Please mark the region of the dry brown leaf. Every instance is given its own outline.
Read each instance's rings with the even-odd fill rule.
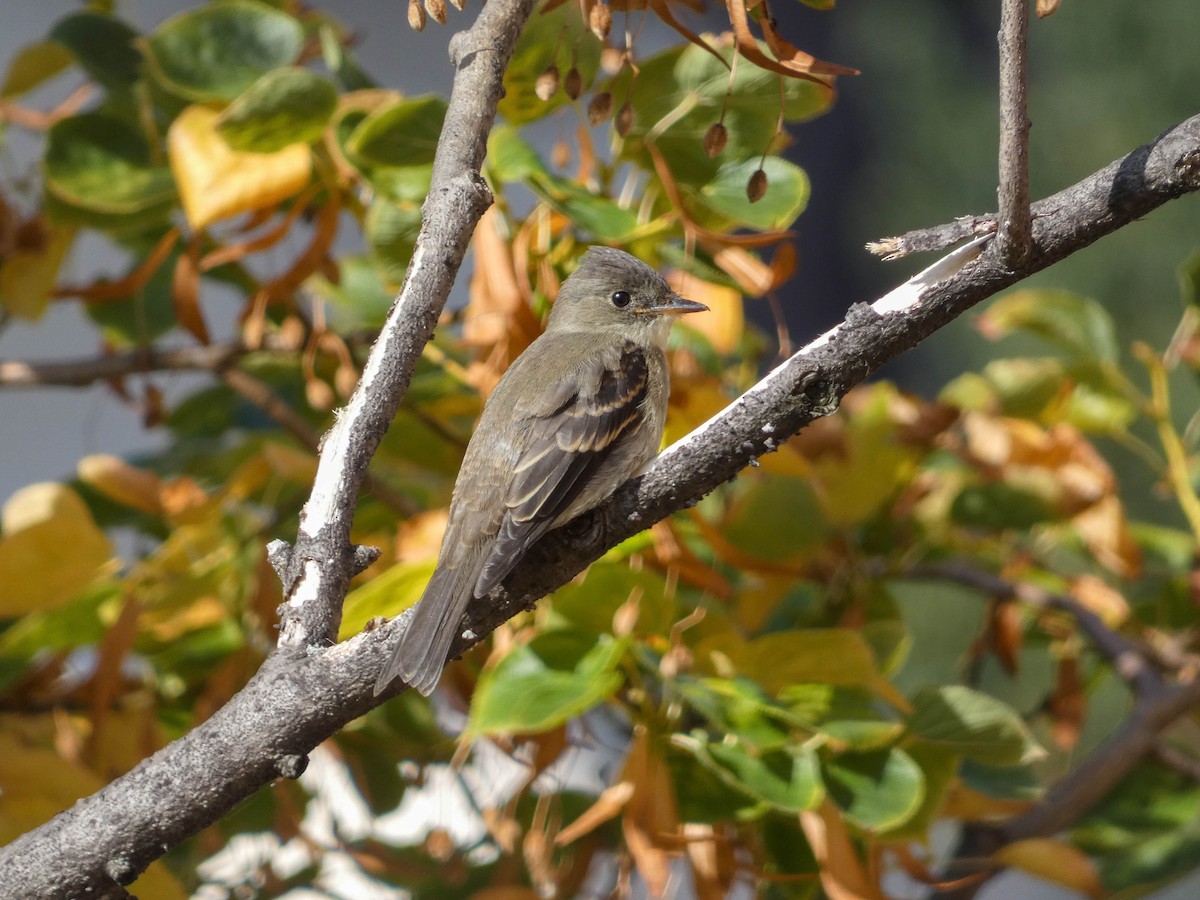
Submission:
[[[689,42],[711,54],[726,68],[730,68],[729,62],[716,50],[702,38],[674,17],[669,7],[667,0],[649,0],[649,6],[662,21],[681,35]]]
[[[1019,655],[1023,640],[1023,617],[1019,605],[1014,602],[1003,600],[991,602],[989,630],[991,650],[1007,673],[1011,676],[1017,675],[1019,667]]]
[[[154,515],[161,515],[163,511],[161,492],[162,482],[155,473],[131,465],[118,457],[107,454],[93,454],[81,459],[77,465],[77,477],[83,482],[117,503]]]
[[[763,53],[749,26],[749,18],[745,0],[727,0],[726,6],[739,53],[749,61],[762,69],[786,76],[812,81],[833,91],[828,76],[835,74],[855,74],[855,71],[823,62],[793,48],[790,57],[781,43],[784,58],[776,60]]]
[[[692,869],[694,886],[699,900],[723,900],[729,894],[736,871],[736,862],[730,842],[717,834],[710,823],[684,823],[683,828],[686,854]]]
[[[1134,539],[1120,501],[1115,495],[1111,495],[1073,517],[1073,524],[1087,546],[1101,564],[1123,578],[1134,578],[1141,572],[1142,562],[1141,548]]]
[[[633,785],[633,795],[625,805],[622,820],[622,827],[626,845],[652,897],[664,896],[669,883],[670,869],[670,852],[664,845],[663,837],[677,834],[679,827],[672,781],[664,760],[652,745],[648,729],[640,725],[636,727],[621,779]]]
[[[1094,575],[1083,575],[1071,581],[1070,594],[1083,606],[1100,617],[1106,626],[1112,629],[1120,628],[1129,618],[1131,612],[1128,602],[1120,591]]]
[[[1037,877],[1068,888],[1090,897],[1099,897],[1105,894],[1095,864],[1077,848],[1066,842],[1051,838],[1034,838],[1014,842],[1002,847],[991,858],[1001,865],[1017,868]]]
[[[174,312],[178,323],[202,344],[207,345],[211,343],[209,334],[200,305],[200,274],[198,258],[198,239],[194,238],[189,243],[187,250],[178,257],[173,273],[172,286],[172,297]]]
[[[1082,683],[1079,675],[1077,658],[1073,656],[1067,656],[1059,660],[1055,687],[1047,702],[1047,710],[1051,718],[1051,733],[1056,745],[1066,751],[1070,751],[1077,745],[1084,720],[1087,706]]]
[[[558,833],[554,842],[558,846],[564,846],[572,843],[601,825],[619,815],[634,793],[634,785],[627,781],[622,781],[605,789],[593,804],[573,822]]]
[[[863,862],[859,859],[841,815],[829,800],[825,799],[817,809],[800,813],[800,824],[820,868],[820,879],[823,888],[830,900],[883,900],[883,895],[869,877]]]
[[[88,302],[100,302],[123,299],[130,296],[143,288],[155,272],[161,267],[181,234],[179,228],[172,228],[163,237],[151,252],[134,271],[124,278],[111,282],[97,282],[91,285],[76,287],[64,287],[56,289],[51,296],[56,298],[77,297]]]
[[[710,253],[715,263],[734,280],[746,295],[756,297],[761,296],[774,286],[775,277],[771,267],[762,261],[758,256],[741,246],[716,244],[704,240],[703,244]]]
[[[206,272],[216,267],[243,259],[250,254],[270,248],[286,237],[297,218],[301,215],[318,191],[318,187],[314,185],[299,195],[279,222],[263,234],[248,240],[223,246],[206,254],[199,261],[200,272]],[[255,212],[253,218],[269,218],[274,215],[274,209],[269,208]]]

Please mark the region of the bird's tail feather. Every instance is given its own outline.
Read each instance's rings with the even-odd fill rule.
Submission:
[[[424,696],[429,696],[438,683],[463,615],[471,599],[476,567],[469,566],[452,568],[439,565],[417,606],[399,643],[377,679],[374,691],[379,695],[397,676]]]

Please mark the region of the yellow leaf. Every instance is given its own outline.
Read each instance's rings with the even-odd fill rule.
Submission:
[[[83,458],[77,465],[77,475],[81,481],[118,503],[154,515],[162,514],[162,505],[160,496],[161,482],[156,474],[133,466],[117,457],[106,454],[95,454]]]
[[[675,272],[668,279],[673,289],[689,299],[702,303],[709,307],[709,311],[685,321],[686,326],[702,334],[720,354],[731,354],[737,347],[744,331],[744,313],[742,295],[734,289],[702,280],[684,273]]]
[[[231,149],[214,127],[219,113],[206,107],[194,105],[185,110],[169,127],[167,142],[169,160],[188,222],[192,229],[198,230],[217,220],[240,213],[267,207],[295,194],[307,185],[311,176],[311,155],[307,144],[296,144],[272,153],[237,152]]]
[[[44,311],[62,263],[75,238],[77,229],[71,225],[55,224],[45,240],[35,247],[18,247],[6,256],[0,268],[0,305],[12,315],[29,320],[37,320]]]
[[[4,506],[0,524],[3,530],[0,547],[0,615],[17,616],[36,610],[50,609],[69,601],[101,574],[115,568],[112,547],[80,497],[68,487],[53,482],[28,486],[14,494]]]
[[[1090,859],[1071,844],[1049,838],[1034,838],[1015,842],[999,849],[992,858],[998,862],[1091,897],[1098,897],[1104,894],[1096,868]]]

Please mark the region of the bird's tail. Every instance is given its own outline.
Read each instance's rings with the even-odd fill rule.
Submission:
[[[464,613],[472,597],[472,589],[476,574],[473,566],[451,567],[439,565],[416,608],[395,650],[376,681],[374,692],[378,696],[397,676],[424,696],[429,696],[437,685]]]

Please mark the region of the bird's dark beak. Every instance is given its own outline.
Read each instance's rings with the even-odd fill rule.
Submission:
[[[655,305],[652,312],[661,314],[676,315],[682,315],[690,313],[708,311],[708,307],[704,304],[686,299],[673,294],[662,302]]]

